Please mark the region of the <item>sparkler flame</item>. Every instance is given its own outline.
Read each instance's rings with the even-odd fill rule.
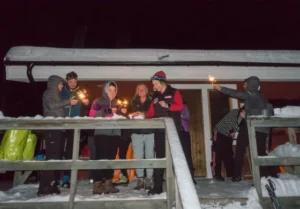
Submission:
[[[87,96],[87,91],[84,89],[77,92],[77,94],[78,96],[80,100],[81,98],[81,100],[86,98]]]

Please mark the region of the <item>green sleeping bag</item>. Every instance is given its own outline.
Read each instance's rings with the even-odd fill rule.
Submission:
[[[1,148],[3,152],[3,158],[8,160],[10,161],[21,160],[23,156],[23,152],[26,144],[27,138],[30,132],[29,130],[7,130],[5,133],[4,137],[1,144]]]
[[[33,160],[36,146],[37,142],[37,138],[35,134],[30,133],[27,138],[25,147],[23,153],[23,159],[26,160]]]

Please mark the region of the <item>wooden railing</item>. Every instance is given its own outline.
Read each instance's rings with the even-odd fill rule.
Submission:
[[[254,185],[256,189],[260,202],[264,209],[267,208],[273,208],[272,204],[269,197],[263,197],[262,193],[262,189],[259,166],[300,166],[300,158],[294,157],[271,157],[267,156],[263,157],[258,157],[256,136],[255,127],[282,127],[286,128],[295,127],[300,127],[300,118],[291,118],[269,117],[270,118],[264,117],[257,117],[253,116],[248,118],[247,123],[248,127],[249,139],[249,143],[251,154],[251,160],[253,175]],[[282,205],[282,208],[300,208],[300,201],[299,203],[300,196],[286,196],[282,197],[278,197]],[[289,139],[291,143],[295,142],[295,139],[289,135],[290,139]]]
[[[75,201],[77,186],[77,178],[78,170],[97,169],[114,169],[137,168],[166,168],[166,175],[167,179],[166,183],[167,191],[166,200],[161,200],[150,198],[146,201],[130,200],[122,200],[122,207],[135,208],[149,208],[150,202],[154,208],[162,208],[159,206],[170,209],[174,208],[191,209],[201,209],[200,203],[195,189],[181,145],[173,120],[168,118],[141,120],[130,120],[92,119],[83,118],[77,119],[48,119],[20,118],[16,119],[12,118],[4,118],[0,120],[0,130],[24,129],[29,130],[57,130],[74,129],[74,136],[73,155],[72,160],[32,161],[12,161],[0,160],[0,172],[11,171],[15,171],[14,186],[24,182],[30,171],[37,170],[71,170],[71,184],[69,201],[61,202],[35,202],[31,201],[23,202],[0,202],[0,208],[47,208],[51,207],[56,208],[67,208],[71,209],[76,208],[114,208],[118,205],[118,200],[109,202],[101,201]],[[86,161],[78,160],[80,133],[80,129],[143,129],[141,128],[158,129],[165,129],[166,133],[166,159],[122,160],[90,160]],[[131,203],[126,205],[124,202]]]

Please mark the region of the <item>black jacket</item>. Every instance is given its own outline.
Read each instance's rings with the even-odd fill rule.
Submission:
[[[139,111],[140,112],[144,112],[148,111],[149,108],[151,104],[151,99],[148,95],[146,101],[143,103],[141,103],[140,99],[137,95],[131,102],[130,108],[130,112],[135,112]],[[151,129],[134,129],[133,128],[132,133],[139,134],[152,134],[153,132],[153,130]]]
[[[269,111],[270,115],[273,115],[273,107],[260,92],[259,90],[260,86],[260,82],[258,78],[254,76],[248,77],[245,81],[247,85],[245,91],[239,91],[232,89],[227,88],[225,87],[221,87],[221,92],[231,97],[244,101],[246,116],[258,115],[262,115],[263,114],[262,110],[266,109]],[[258,127],[256,131],[269,132],[269,128],[262,128]]]

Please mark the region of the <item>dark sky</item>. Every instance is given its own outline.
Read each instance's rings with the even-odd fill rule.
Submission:
[[[0,56],[4,57],[8,49],[13,46],[24,45],[59,47],[72,47],[75,31],[82,26],[86,26],[87,30],[84,47],[89,48],[170,48],[185,49],[300,49],[300,0],[294,0],[179,0],[130,0],[85,0],[77,1],[55,0],[2,0],[0,8]],[[1,64],[0,85],[1,91],[14,88],[8,95],[15,100],[15,91],[25,89],[22,85],[4,81],[3,65]],[[27,103],[21,99],[13,101],[6,95],[0,95],[12,103],[23,106]],[[1,104],[7,103],[2,98]],[[31,97],[26,99],[32,101]]]

